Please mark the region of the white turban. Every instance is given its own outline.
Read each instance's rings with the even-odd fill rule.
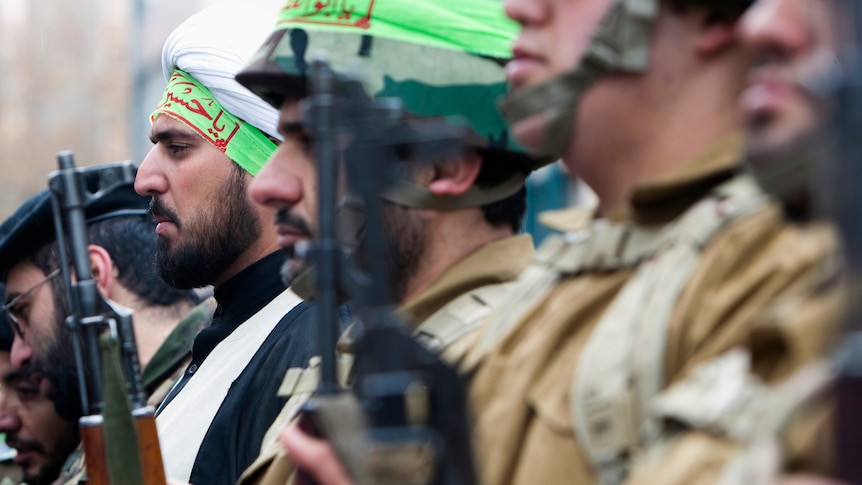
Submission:
[[[183,70],[209,89],[216,99],[227,111],[269,135],[281,139],[277,132],[278,111],[235,81],[235,75],[248,64],[252,56],[264,42],[274,28],[276,16],[266,14],[240,0],[229,0],[209,7],[192,16],[173,31],[165,42],[162,54],[162,67],[165,78],[169,81],[175,69]]]

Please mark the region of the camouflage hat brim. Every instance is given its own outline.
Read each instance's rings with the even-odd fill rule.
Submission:
[[[297,99],[304,98],[307,94],[307,79],[304,71],[297,69],[285,71],[276,60],[275,50],[281,46],[285,37],[290,35],[287,30],[276,30],[261,47],[248,65],[236,75],[236,80],[245,87],[278,110],[286,99],[290,98]]]

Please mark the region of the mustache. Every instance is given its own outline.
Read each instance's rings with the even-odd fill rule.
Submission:
[[[282,226],[286,226],[291,228],[306,235],[310,238],[312,237],[310,226],[305,219],[290,213],[287,209],[279,209],[276,213],[274,221],[275,225]]]
[[[178,227],[180,226],[178,219],[178,215],[172,210],[168,208],[159,200],[154,197],[150,199],[149,212],[152,217],[166,218]]]
[[[8,434],[6,438],[6,444],[12,448],[16,449],[19,452],[35,452],[41,454],[46,454],[44,446],[40,443],[34,440],[20,439],[17,434]]]

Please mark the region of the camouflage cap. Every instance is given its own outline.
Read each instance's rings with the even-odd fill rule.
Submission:
[[[277,108],[287,98],[303,98],[306,94],[306,82],[310,61],[307,56],[320,49],[328,51],[330,63],[337,74],[360,73],[370,95],[374,97],[399,97],[408,113],[419,117],[460,116],[468,121],[472,130],[482,138],[476,148],[494,151],[493,159],[516,158],[520,167],[531,170],[535,164],[509,138],[507,128],[494,103],[507,90],[503,68],[518,30],[517,24],[506,18],[500,0],[449,0],[430,2],[411,0],[361,0],[323,4],[312,0],[289,0],[281,12],[275,31],[246,68],[237,75],[237,81]]]

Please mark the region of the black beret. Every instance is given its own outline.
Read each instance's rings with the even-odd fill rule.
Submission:
[[[46,189],[27,200],[19,209],[0,225],[0,279],[5,282],[8,271],[19,262],[30,256],[46,244],[52,241],[56,238],[50,192]],[[88,224],[114,217],[144,215],[148,215],[149,197],[140,196],[134,191],[133,182],[119,186],[95,200],[85,207],[85,216]],[[99,181],[97,173],[87,170],[85,182],[88,188],[95,192]]]

